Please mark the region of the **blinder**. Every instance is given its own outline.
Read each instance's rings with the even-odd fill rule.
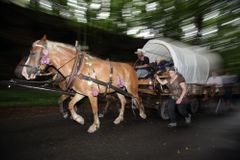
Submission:
[[[38,60],[36,66],[24,64],[25,65],[21,65],[21,66],[26,67],[28,68],[27,72],[31,72],[27,74],[31,75],[29,74],[35,74],[33,75],[39,76],[44,75],[40,73],[43,71],[41,68],[42,65],[47,65],[49,64],[48,51],[46,45],[34,44],[33,43],[33,47],[40,47],[41,49],[40,53],[36,52],[31,52],[31,56],[32,56]],[[38,56],[40,57],[37,57]]]

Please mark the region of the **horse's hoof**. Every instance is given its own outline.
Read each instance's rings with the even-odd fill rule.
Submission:
[[[119,124],[122,120],[123,122],[123,118],[121,117],[119,117],[114,120],[114,124]]]
[[[88,133],[94,133],[97,129],[96,125],[94,124],[90,126],[88,130]]]
[[[103,118],[104,116],[103,112],[102,114],[101,112],[99,115],[99,118]]]
[[[80,116],[79,116],[74,119],[74,120],[79,123],[79,124],[84,125],[84,119]]]
[[[140,113],[140,117],[143,119],[146,119],[147,117],[145,113]]]
[[[62,113],[63,118],[66,119],[70,116],[69,115],[66,111],[65,113]]]

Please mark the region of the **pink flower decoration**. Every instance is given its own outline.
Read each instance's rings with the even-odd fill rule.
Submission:
[[[50,61],[48,57],[49,56],[43,56],[40,61],[42,65],[43,64],[49,64],[49,60]]]
[[[119,77],[118,79],[118,83],[117,86],[121,88],[125,86],[124,80],[123,79]]]
[[[48,50],[47,49],[43,49],[42,54],[43,52],[43,55],[47,56],[48,54]]]
[[[97,95],[98,97],[99,92],[96,88],[92,88],[92,95],[96,97]]]
[[[151,90],[155,89],[152,87],[154,86],[152,86],[147,87]]]

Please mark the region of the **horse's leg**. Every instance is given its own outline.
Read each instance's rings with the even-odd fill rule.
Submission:
[[[124,113],[126,102],[126,98],[121,94],[117,94],[117,95],[120,100],[121,106],[120,111],[118,117],[114,120],[114,124],[118,124],[122,121],[124,120]]]
[[[71,96],[65,95],[61,95],[58,101],[60,113],[61,112],[64,119],[65,117],[65,120],[68,116],[68,114],[67,110],[64,105],[64,101]]]
[[[107,102],[103,109],[99,114],[99,118],[105,117],[104,116],[106,113],[109,107],[112,102],[111,97],[110,95],[106,95],[106,100]]]
[[[138,94],[138,87],[134,86],[133,83],[129,83],[129,84],[125,86],[128,92],[133,96],[132,100],[135,105],[139,110],[139,114],[141,118],[146,119],[146,117],[147,117],[145,113],[143,104],[141,99]],[[134,80],[130,81],[133,82],[134,82]]]
[[[143,104],[141,98],[137,95],[139,94],[132,94],[133,96],[132,100],[134,104],[139,110],[139,114],[141,118],[146,119],[147,116],[146,116]]]
[[[135,97],[132,99],[135,105],[139,110],[139,114],[141,118],[146,119],[146,117],[147,117],[145,113],[144,108],[142,101],[140,97]]]
[[[71,100],[69,103],[69,107],[68,108],[70,111],[71,115],[73,119],[74,120],[79,123],[83,125],[84,124],[84,120],[83,117],[77,114],[74,108],[75,104],[83,98],[84,98],[84,96],[79,94],[75,94],[75,95]]]
[[[89,127],[88,132],[91,133],[95,132],[100,126],[100,123],[98,115],[98,110],[97,97],[91,96],[89,96],[89,99],[91,106],[93,114],[94,121],[92,125]]]

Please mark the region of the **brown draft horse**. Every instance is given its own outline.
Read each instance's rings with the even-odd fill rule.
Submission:
[[[139,114],[141,118],[145,119],[146,115],[144,111],[144,107],[138,94],[138,81],[135,70],[129,64],[117,62],[112,62],[100,59],[89,55],[85,53],[81,53],[84,57],[80,65],[78,73],[75,77],[71,87],[77,93],[72,98],[69,103],[68,108],[70,112],[73,119],[77,122],[83,125],[84,121],[83,117],[77,114],[74,109],[75,104],[86,96],[88,97],[91,105],[94,120],[93,124],[89,127],[88,132],[91,133],[95,132],[100,127],[100,123],[98,115],[97,97],[98,93],[105,93],[106,91],[109,93],[114,91],[113,89],[97,84],[92,81],[87,80],[79,78],[79,74],[86,75],[90,77],[95,78],[101,81],[108,83],[110,74],[112,68],[112,86],[123,86],[126,88],[127,92],[131,94],[133,98],[132,99],[134,103],[139,110]],[[23,66],[22,75],[28,80],[35,79],[39,72],[44,70],[46,66],[51,65],[55,67],[64,77],[68,77],[71,73],[75,60],[76,55],[77,53],[75,47],[61,43],[47,40],[45,34],[42,39],[34,42],[30,51],[30,53],[24,67]],[[121,94],[117,93],[118,98],[120,99],[121,105],[120,111],[118,117],[114,121],[115,124],[119,124],[124,118],[124,113],[126,101],[125,96]]]

